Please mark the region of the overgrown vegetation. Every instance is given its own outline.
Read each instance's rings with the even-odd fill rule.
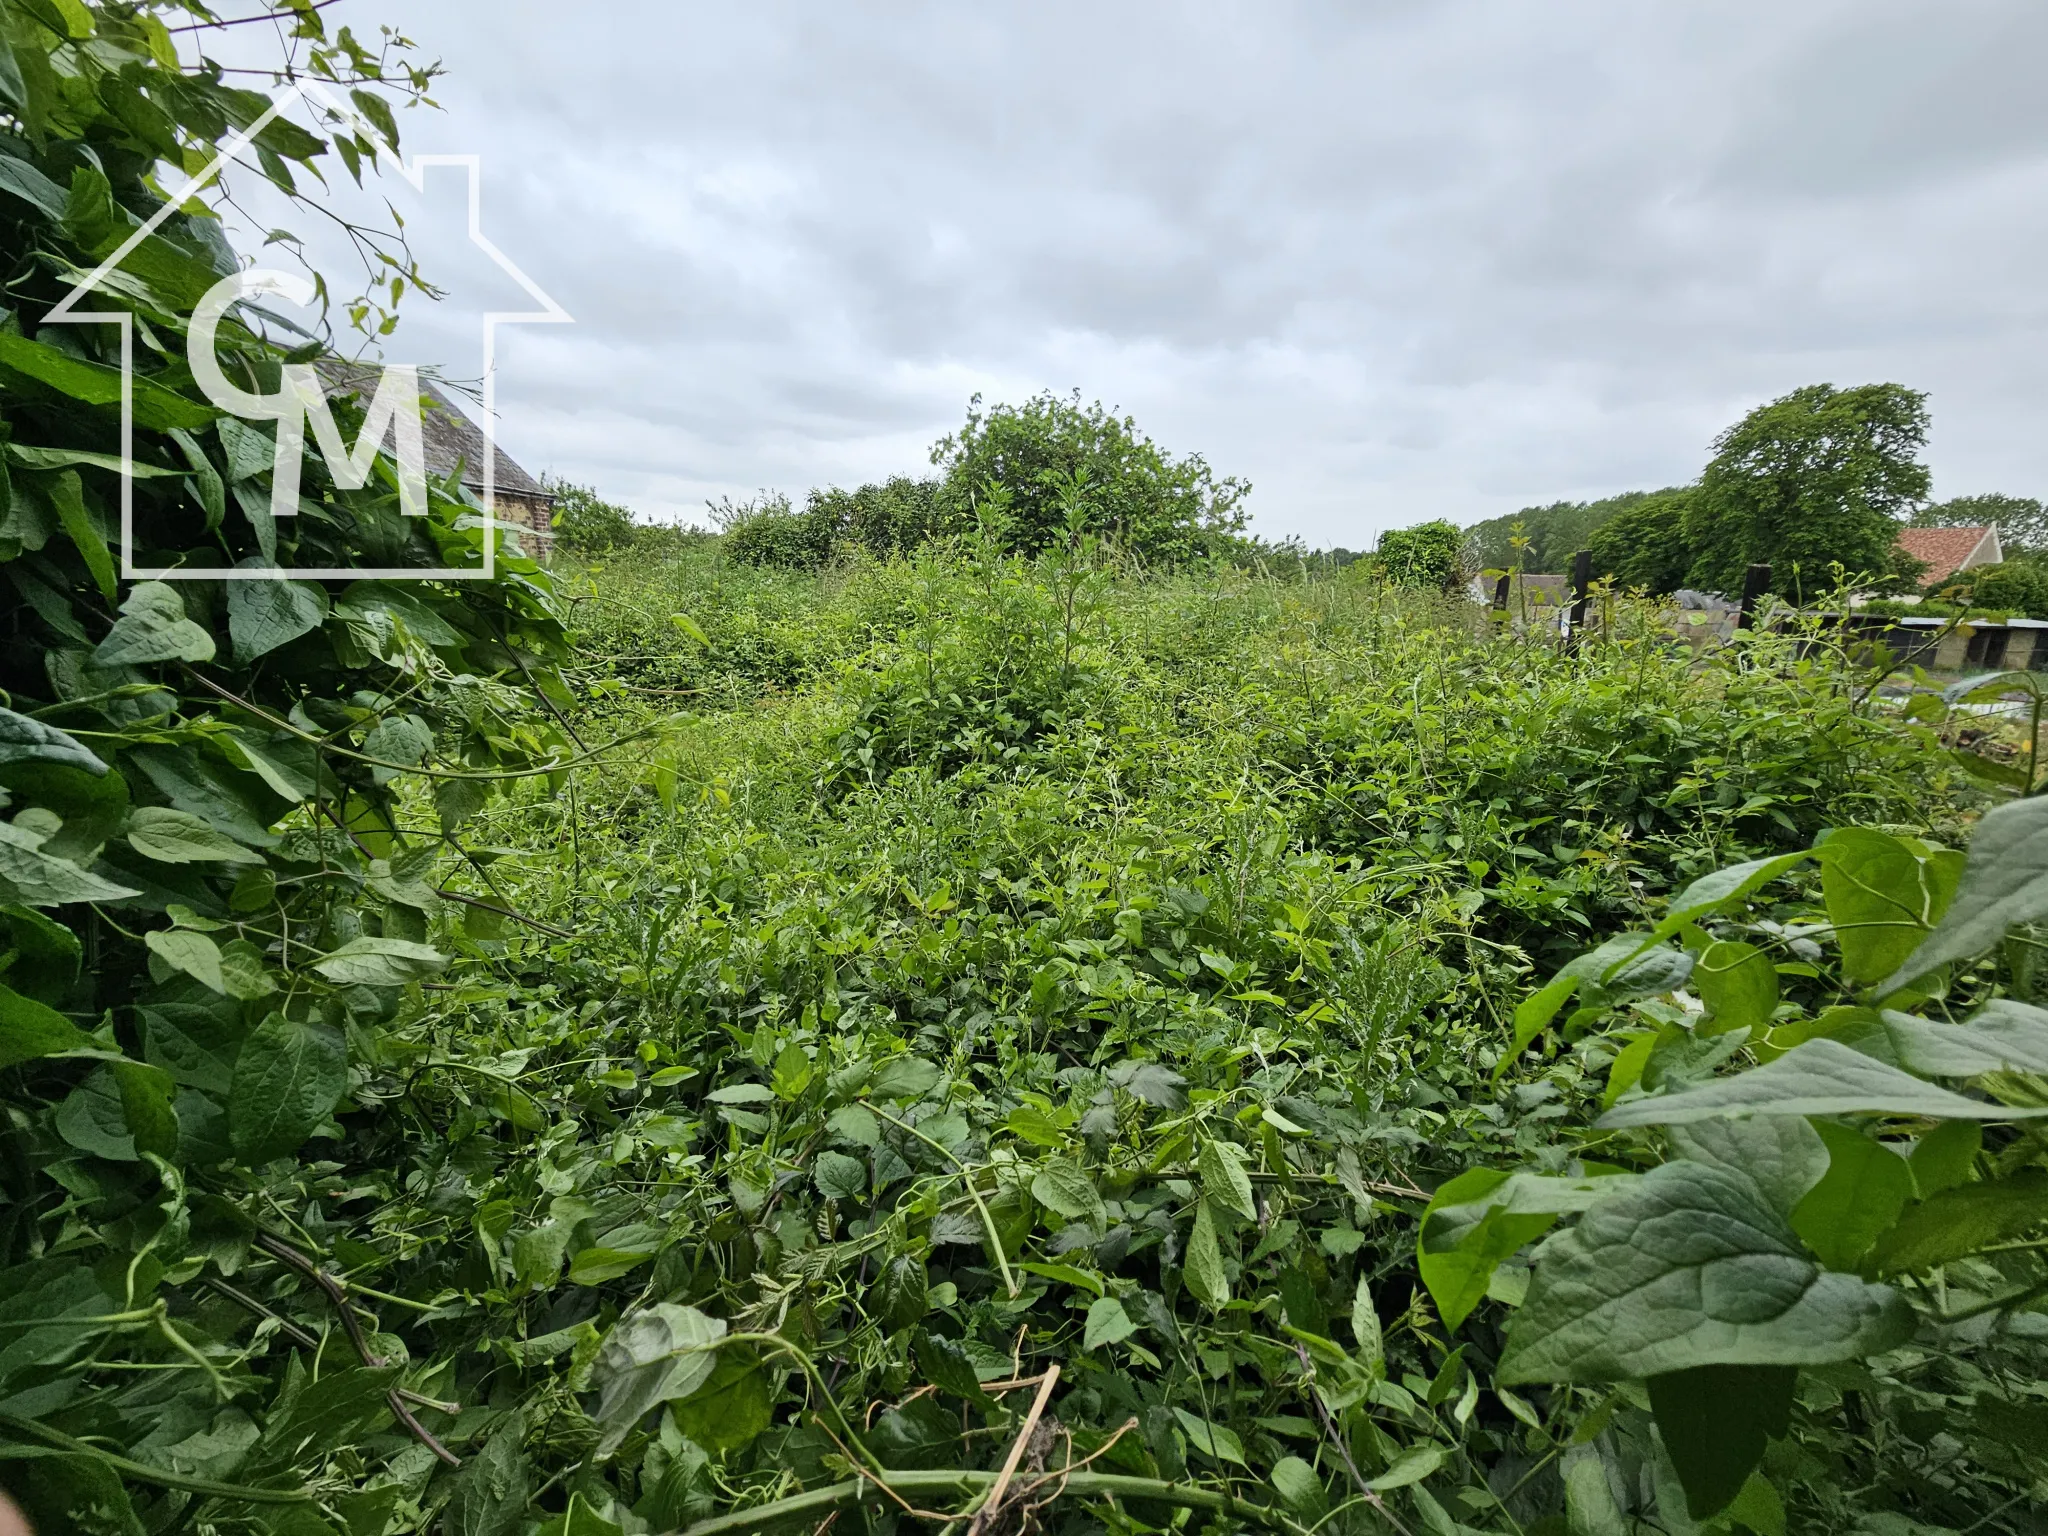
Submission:
[[[1015,496],[978,497],[970,520],[881,559],[745,563],[729,538],[616,543],[589,506],[592,559],[545,572],[507,548],[497,582],[117,581],[108,542],[118,465],[105,338],[40,323],[84,260],[74,208],[154,212],[150,104],[177,102],[187,137],[219,134],[251,101],[175,68],[146,12],[10,6],[44,138],[13,145],[10,248],[31,252],[0,349],[9,493],[0,564],[15,592],[0,680],[0,1179],[0,1478],[46,1533],[539,1536],[786,1530],[1460,1532],[2037,1532],[2047,1480],[2042,1243],[2048,1016],[2039,1010],[2041,797],[1981,811],[1973,773],[2035,791],[2034,759],[1960,762],[1943,717],[2040,694],[2021,676],[1885,704],[1889,667],[1810,634],[1754,634],[1701,657],[1625,599],[1575,648],[1507,626],[1381,566],[1144,560],[1094,473],[1055,475],[1022,540]],[[177,360],[191,288],[229,269],[198,214],[180,213],[120,290],[162,350],[139,348],[136,528],[155,563],[430,564],[478,557],[479,523],[452,483],[407,520],[389,464],[352,489],[306,459],[300,517],[267,524],[269,458],[199,402]],[[292,23],[335,73],[387,76],[299,8]],[[232,324],[224,345],[261,381],[285,356]]]

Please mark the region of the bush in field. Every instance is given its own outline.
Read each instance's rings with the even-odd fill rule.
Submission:
[[[760,498],[740,503],[725,500],[712,506],[713,520],[722,532],[724,553],[738,564],[794,570],[817,570],[831,562],[838,547],[837,528],[833,518],[808,507],[802,511],[794,510],[785,494],[764,492]]]
[[[629,509],[604,500],[594,488],[544,476],[541,484],[554,496],[552,520],[559,548],[582,556],[599,554],[633,545],[639,527]]]
[[[1963,571],[1937,584],[1933,594],[1966,601],[1971,607],[2005,612],[2033,618],[2048,618],[2048,568],[2029,560],[2015,559]]]
[[[1402,529],[1384,531],[1379,538],[1375,557],[1387,580],[1397,586],[1446,592],[1456,586],[1461,575],[1460,560],[1464,539],[1460,530],[1449,521],[1437,520]]]
[[[1083,407],[1078,392],[1063,398],[1048,391],[1021,404],[984,408],[976,395],[963,428],[934,444],[930,459],[944,474],[938,504],[950,528],[973,528],[977,511],[997,489],[1006,496],[1004,537],[1011,547],[1032,554],[1061,538],[1066,522],[1061,488],[1084,484],[1090,529],[1152,564],[1175,565],[1227,551],[1247,520],[1242,504],[1251,486],[1233,477],[1216,478],[1200,454],[1175,458],[1138,430],[1132,417],[1115,417],[1098,403]]]

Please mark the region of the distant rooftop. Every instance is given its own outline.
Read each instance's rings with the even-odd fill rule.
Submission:
[[[499,447],[488,444],[483,433],[465,411],[430,379],[422,379],[422,432],[425,467],[433,477],[445,477],[461,463],[463,483],[481,495],[485,452],[495,452],[494,492],[524,499],[551,500],[550,493]],[[331,357],[318,362],[318,371],[331,397],[373,394],[380,369]]]
[[[1898,541],[1901,548],[1914,559],[1924,562],[1927,568],[1921,580],[1927,586],[1942,581],[1964,569],[1999,562],[2002,556],[1995,525],[1967,527],[1910,527],[1899,530]]]

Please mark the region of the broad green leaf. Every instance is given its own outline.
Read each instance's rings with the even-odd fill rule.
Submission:
[[[866,1193],[869,1182],[868,1166],[862,1161],[838,1152],[826,1151],[819,1154],[813,1168],[813,1180],[821,1195],[832,1200],[857,1200]]]
[[[2009,999],[1993,999],[1960,1024],[1945,1023],[1885,1009],[1876,1022],[1884,1037],[1884,1055],[1904,1069],[1923,1076],[1967,1078],[2004,1070],[2048,1075],[2048,1011]],[[1843,1035],[1843,1042],[1869,1050],[1872,1043],[1867,1036]]]
[[[1701,877],[1671,899],[1664,916],[1654,928],[1648,942],[1662,942],[1695,921],[1753,893],[1758,888],[1814,856],[1809,852],[1798,852],[1757,859],[1725,868]]]
[[[891,1059],[876,1072],[871,1083],[871,1090],[876,1097],[887,1100],[907,1101],[921,1098],[939,1083],[942,1073],[933,1062],[912,1056],[899,1056]]]
[[[1949,1121],[1936,1126],[1919,1138],[1908,1160],[1918,1196],[1923,1199],[1971,1179],[1976,1158],[1982,1146],[1982,1127],[1971,1121]]]
[[[40,761],[78,768],[97,776],[106,774],[109,768],[93,752],[64,732],[37,720],[0,707],[0,766],[23,762]]]
[[[118,1083],[106,1066],[95,1069],[64,1098],[52,1120],[63,1141],[94,1156],[120,1162],[134,1162],[139,1158],[128,1125]]]
[[[139,582],[121,606],[121,615],[93,653],[94,664],[109,667],[168,661],[204,662],[215,658],[215,644],[211,633],[187,617],[183,599],[172,585],[158,581]]]
[[[1234,1212],[1247,1221],[1257,1222],[1258,1210],[1251,1184],[1240,1153],[1234,1145],[1205,1138],[1201,1145],[1198,1161],[1204,1199]]]
[[[1956,895],[1935,928],[1894,973],[1874,988],[1879,995],[1891,994],[1944,965],[1984,953],[1996,945],[2012,925],[2048,917],[2048,796],[2013,800],[1987,811],[1973,833],[1967,862]]]
[[[1183,1277],[1189,1291],[1211,1308],[1220,1308],[1228,1302],[1230,1294],[1208,1200],[1198,1201],[1183,1263]]]
[[[1084,1330],[1083,1349],[1091,1352],[1103,1345],[1121,1342],[1136,1331],[1137,1326],[1126,1313],[1121,1302],[1116,1297],[1100,1296],[1092,1303],[1087,1314]]]
[[[1179,1072],[1157,1061],[1129,1059],[1112,1067],[1106,1075],[1113,1086],[1156,1108],[1173,1112],[1187,1103],[1186,1080]]]
[[[234,580],[226,583],[229,630],[237,663],[247,663],[321,626],[329,609],[324,591],[315,584],[284,579],[281,575],[276,579]]]
[[[1102,1199],[1091,1178],[1079,1167],[1063,1160],[1052,1160],[1041,1166],[1031,1181],[1031,1192],[1034,1199],[1069,1221],[1089,1221],[1099,1233],[1107,1228],[1108,1220]]]
[[[773,1064],[771,1085],[778,1098],[789,1101],[799,1098],[810,1084],[814,1074],[814,1065],[809,1055],[800,1044],[792,1041],[785,1044],[778,1053]]]
[[[974,1403],[987,1404],[992,1400],[982,1389],[975,1361],[960,1342],[920,1327],[913,1336],[913,1348],[917,1363],[929,1382],[946,1392]]]
[[[765,1084],[746,1082],[721,1086],[707,1095],[709,1102],[725,1105],[772,1103],[776,1101],[776,1096],[772,1088]]]
[[[1855,1270],[1880,1234],[1892,1226],[1913,1193],[1913,1179],[1904,1156],[1852,1127],[1820,1120],[1813,1125],[1829,1150],[1828,1171],[1791,1213],[1791,1226],[1829,1269]]]
[[[1607,1111],[1596,1124],[1605,1129],[1653,1125],[1677,1125],[1724,1115],[1831,1115],[1865,1113],[2002,1121],[2048,1114],[2048,1110],[2009,1108],[1953,1094],[1833,1040],[1813,1039],[1765,1065],[1682,1092],[1636,1100]]]
[[[1437,1471],[1444,1463],[1446,1455],[1442,1447],[1429,1444],[1407,1450],[1395,1459],[1387,1471],[1370,1480],[1366,1486],[1375,1492],[1385,1492],[1419,1483]]]
[[[1026,1260],[1014,1266],[1020,1270],[1062,1283],[1088,1290],[1097,1295],[1104,1294],[1104,1283],[1101,1277],[1068,1264]]]
[[[1708,1119],[1671,1127],[1668,1136],[1678,1157],[1731,1169],[1751,1178],[1774,1210],[1787,1217],[1826,1174],[1830,1163],[1828,1146],[1809,1120],[1798,1116],[1759,1115],[1743,1118]]]
[[[1586,1209],[1619,1187],[1613,1179],[1570,1179],[1475,1168],[1439,1187],[1426,1210],[1418,1238],[1418,1269],[1447,1328],[1455,1330],[1485,1296],[1494,1273],[1501,1263],[1553,1226],[1560,1214]]]
[[[1632,1536],[1633,1525],[1624,1514],[1599,1448],[1590,1444],[1573,1444],[1565,1451],[1561,1465],[1567,1527],[1571,1536]]]
[[[127,842],[143,855],[160,862],[176,864],[207,862],[254,865],[264,864],[263,856],[230,839],[200,817],[170,807],[139,807],[130,815]]]
[[[624,1248],[605,1246],[594,1246],[578,1251],[570,1261],[567,1278],[570,1284],[585,1286],[598,1286],[619,1278],[648,1263],[657,1256],[654,1248]]]
[[[1359,1361],[1369,1373],[1378,1371],[1384,1359],[1384,1341],[1381,1327],[1367,1277],[1361,1275],[1354,1296],[1351,1319]]]
[[[1846,827],[1830,831],[1822,845],[1825,855],[1821,866],[1823,898],[1840,949],[1843,974],[1853,985],[1869,985],[1893,973],[1918,945],[1931,922],[1929,892],[1923,888],[1921,861],[1897,839],[1868,828]]]
[[[1291,1455],[1283,1458],[1272,1467],[1269,1477],[1282,1502],[1291,1512],[1313,1523],[1328,1507],[1327,1493],[1309,1463]]]
[[[34,907],[66,905],[81,902],[113,902],[139,894],[135,889],[113,883],[79,867],[76,863],[42,851],[50,836],[15,823],[0,822],[0,900]]]
[[[11,1067],[27,1061],[71,1051],[94,1049],[96,1042],[62,1014],[0,983],[0,1067]]]
[[[259,1164],[293,1153],[328,1120],[347,1083],[347,1049],[342,1033],[328,1025],[298,1022],[274,1013],[251,1033],[236,1058],[229,1100],[229,1134],[237,1155],[250,1164]]]
[[[179,1144],[179,1119],[174,1105],[175,1086],[169,1075],[161,1069],[140,1062],[125,1061],[109,1064],[121,1101],[125,1121],[137,1151],[169,1159],[177,1155]]]
[[[191,976],[218,994],[226,992],[222,971],[220,950],[216,943],[204,934],[180,928],[148,931],[143,937],[149,953],[170,970]]]
[[[446,957],[428,946],[405,940],[360,936],[313,962],[313,968],[336,985],[395,986],[439,971],[447,962]]]
[[[1630,1380],[1713,1364],[1817,1364],[1865,1357],[1904,1340],[1912,1330],[1912,1313],[1891,1288],[1820,1270],[1754,1181],[1738,1171],[1685,1160],[1662,1165],[1587,1212],[1575,1226],[1545,1243],[1526,1302],[1512,1320],[1498,1375],[1502,1383]]]
[[[1736,941],[1717,941],[1702,951],[1690,979],[1710,1013],[1712,1031],[1716,1033],[1745,1027],[1759,1033],[1768,1026],[1779,998],[1778,976],[1769,955],[1754,946]]]
[[[124,380],[121,370],[86,361],[18,334],[0,333],[0,363],[85,404],[109,407],[120,405]],[[205,425],[219,414],[214,408],[184,398],[146,378],[136,377],[132,379],[132,403],[135,425],[153,430],[194,429]]]
[[[595,1452],[599,1458],[609,1457],[647,1412],[665,1403],[688,1396],[711,1377],[716,1364],[716,1343],[728,1332],[726,1323],[685,1305],[663,1302],[625,1316],[606,1334],[590,1379],[599,1396],[593,1417],[601,1433]]]
[[[914,1399],[882,1414],[865,1437],[869,1448],[889,1469],[934,1469],[958,1463],[961,1445],[961,1424],[957,1415],[950,1413],[928,1395]]]
[[[1173,1411],[1191,1445],[1213,1461],[1233,1463],[1242,1467],[1247,1466],[1242,1443],[1232,1431],[1175,1406]]]
[[[1660,1437],[1684,1488],[1688,1514],[1695,1520],[1705,1520],[1731,1504],[1761,1460],[1767,1439],[1783,1436],[1788,1428],[1797,1372],[1792,1366],[1748,1365],[1709,1365],[1652,1377],[1646,1383]]]
[[[871,1311],[890,1333],[914,1326],[923,1318],[929,1307],[929,1279],[924,1263],[910,1254],[900,1254],[884,1263],[871,1294]]]
[[[827,1128],[831,1135],[843,1142],[872,1151],[882,1143],[880,1123],[872,1112],[860,1105],[847,1105],[834,1110],[827,1119]]]
[[[75,470],[65,470],[46,480],[45,487],[51,508],[85,564],[103,598],[110,604],[114,602],[118,589],[116,569],[100,520],[85,500],[82,480]],[[6,337],[0,333],[0,347],[4,347]]]
[[[2025,1235],[2048,1222],[2048,1171],[2025,1169],[2007,1178],[1955,1185],[1913,1206],[1878,1240],[1868,1259],[1880,1275],[1916,1274],[1965,1257],[1989,1246]]]
[[[703,1385],[669,1410],[679,1430],[708,1450],[736,1450],[755,1441],[774,1420],[774,1400],[768,1389],[768,1371],[751,1345],[719,1351],[719,1361]]]

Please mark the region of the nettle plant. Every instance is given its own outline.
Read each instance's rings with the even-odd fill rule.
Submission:
[[[546,574],[507,543],[494,582],[117,579],[123,385],[117,328],[43,324],[48,309],[163,205],[158,168],[197,165],[270,105],[208,64],[181,65],[159,10],[207,19],[203,8],[11,0],[0,6],[0,231],[10,272],[0,338],[0,1008],[0,1186],[0,1406],[9,1484],[44,1530],[115,1529],[174,1526],[223,1488],[207,1471],[241,1461],[249,1484],[231,1508],[301,1519],[310,1502],[289,1471],[359,1409],[318,1390],[320,1345],[232,1281],[254,1250],[311,1280],[321,1237],[302,1223],[341,1114],[358,1107],[405,989],[446,963],[429,932],[453,911],[495,924],[498,901],[448,890],[457,829],[510,776],[559,772],[576,750],[535,708],[565,641]],[[304,460],[297,517],[271,519],[271,443],[203,401],[182,358],[195,300],[236,266],[213,213],[193,202],[170,218],[101,283],[94,303],[133,315],[133,544],[145,568],[478,565],[489,530],[456,481],[430,484],[425,516],[400,517],[397,474],[385,458],[362,488],[335,485],[317,451]],[[315,6],[279,6],[300,69],[347,87],[385,144],[397,139],[379,84],[418,94],[432,73],[390,64],[403,40],[371,50],[324,32]],[[332,150],[358,171],[377,149],[360,124],[325,140],[280,118],[255,138],[262,175],[288,192]],[[316,340],[290,352],[232,319],[219,333],[223,365],[259,388],[277,389],[282,364],[318,355]],[[342,1313],[336,1323],[372,1369],[347,1389],[414,1424],[398,1359]],[[135,1452],[198,1436],[186,1454]],[[264,1333],[254,1347],[233,1338],[254,1319]],[[359,433],[362,413],[340,404],[344,430]],[[306,1351],[263,1358],[270,1338]]]
[[[2018,1503],[2039,1494],[2048,1454],[2048,1399],[2037,1386],[2048,1351],[2048,1242],[2036,1235],[2048,1220],[2048,1010],[2036,1005],[2040,918],[2048,912],[2048,799],[2023,799],[1992,810],[1977,827],[1970,855],[1861,827],[1825,832],[1808,851],[1752,861],[1705,876],[1677,895],[1655,928],[1618,937],[1572,963],[1520,1007],[1508,1066],[1557,1023],[1579,1062],[1607,1071],[1598,1117],[1562,1136],[1531,1168],[1470,1170],[1435,1191],[1418,1238],[1419,1270],[1448,1326],[1460,1326],[1489,1297],[1512,1308],[1493,1379],[1502,1386],[1590,1388],[1562,1470],[1572,1530],[1620,1530],[1651,1512],[1665,1528],[1784,1530],[1788,1497],[1814,1516],[1853,1519],[1861,1505],[1827,1476],[1827,1435],[1851,1430],[1884,1444],[1930,1518],[1959,1513],[1953,1494],[1971,1464]],[[1789,907],[1761,907],[1776,882],[1804,879],[1802,898]]]

